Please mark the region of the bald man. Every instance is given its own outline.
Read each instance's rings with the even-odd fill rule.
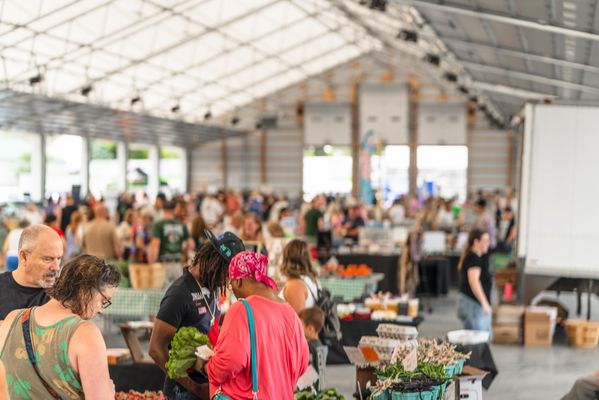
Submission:
[[[18,245],[18,266],[17,270],[0,274],[0,320],[4,319],[8,313],[16,309],[26,308],[45,304],[49,299],[44,290],[53,286],[60,270],[60,265],[63,254],[63,242],[57,233],[49,227],[44,225],[32,225],[23,230]]]

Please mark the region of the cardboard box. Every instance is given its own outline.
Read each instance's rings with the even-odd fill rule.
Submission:
[[[521,328],[520,324],[516,325],[493,325],[493,343],[498,344],[521,344]]]
[[[523,316],[525,311],[525,307],[516,305],[501,305],[496,307],[493,313],[494,324],[501,325],[521,325]]]
[[[458,376],[455,381],[458,387],[457,394],[457,398],[461,400],[482,400],[483,398],[482,380],[488,373],[488,372],[466,365],[463,370],[462,375]]]
[[[531,347],[550,347],[552,344],[555,327],[555,319],[552,319],[550,315],[541,311],[526,310],[524,320],[524,345]]]
[[[453,382],[448,383],[445,390],[443,400],[455,400],[457,399],[456,390],[457,386],[454,380]]]

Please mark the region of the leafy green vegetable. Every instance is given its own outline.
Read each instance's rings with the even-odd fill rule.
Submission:
[[[418,363],[418,370],[428,377],[431,378],[445,380],[445,366],[441,364],[436,364],[425,362],[421,362],[423,363]]]
[[[195,351],[198,346],[205,345],[209,343],[208,337],[200,332],[195,328],[191,327],[182,327],[177,332],[173,338],[169,352],[169,358],[165,366],[167,370],[170,379],[184,378],[188,376],[187,371],[189,368],[193,367],[197,359]]]
[[[396,379],[403,379],[410,378],[419,377],[423,374],[417,369],[413,371],[405,371],[401,362],[395,364],[388,367],[384,370],[377,370],[375,374],[389,378]]]
[[[336,388],[332,388],[320,393],[314,393],[310,391],[303,391],[295,393],[294,400],[345,400],[345,397],[343,395],[339,394]]]
[[[408,379],[420,377],[424,375],[430,378],[439,379],[445,379],[445,369],[444,365],[425,362],[419,362],[415,371],[405,371],[401,362],[391,365],[384,370],[377,370],[374,374],[394,379]]]

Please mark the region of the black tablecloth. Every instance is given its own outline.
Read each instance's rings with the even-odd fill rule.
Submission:
[[[488,343],[480,343],[482,344],[468,345],[458,345],[457,350],[464,353],[472,352],[470,359],[465,364],[490,372],[485,377],[482,382],[483,387],[486,389],[490,388],[492,382],[497,375],[498,371],[492,356],[490,347]]]
[[[449,287],[450,275],[450,262],[446,257],[440,256],[431,256],[429,257],[425,257],[420,263],[420,283],[417,289],[417,294],[426,294],[438,296],[441,295],[447,295]]]
[[[147,390],[154,391],[158,391],[163,389],[164,379],[165,375],[161,369],[155,364],[149,363],[135,363],[131,364],[125,364],[109,365],[109,374],[115,385],[116,391],[125,391],[134,390],[142,392]]]
[[[341,320],[341,326],[342,336],[341,343],[331,346],[329,346],[327,360],[327,364],[346,364],[350,363],[343,349],[343,346],[357,346],[362,336],[377,336],[376,329],[380,323],[393,323],[399,325],[417,327],[423,321],[423,317],[419,316],[410,322],[384,321],[375,321],[368,319],[356,319],[349,321]]]
[[[384,280],[378,283],[378,291],[386,292],[390,292],[393,294],[399,294],[398,281],[398,275],[400,256],[398,255],[374,255],[358,253],[354,254],[342,254],[335,256],[341,265],[358,264],[366,264],[376,273],[383,273],[385,276]]]

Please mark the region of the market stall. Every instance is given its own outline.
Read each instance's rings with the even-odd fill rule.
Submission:
[[[351,277],[340,277],[336,276],[326,277],[321,277],[320,282],[323,287],[328,289],[332,298],[342,299],[344,301],[351,301],[365,297],[374,293],[377,291],[377,285],[384,281],[384,275],[380,273],[375,273],[367,276]]]
[[[399,326],[408,326],[417,327],[423,322],[424,318],[418,314],[419,306],[419,300],[399,297],[388,294],[382,295],[376,294],[364,299],[364,303],[339,304],[337,308],[341,326],[342,338],[340,342],[329,347],[327,364],[346,364],[350,362],[344,350],[344,346],[357,346],[362,337],[375,335],[380,324],[391,324]]]
[[[384,279],[379,282],[377,291],[388,292],[395,294],[399,294],[398,279],[398,273],[400,266],[400,254],[392,254],[388,255],[378,254],[356,253],[351,254],[339,254],[335,256],[339,263],[345,265],[349,265],[353,264],[357,265],[364,264],[368,265],[374,272],[383,274]]]
[[[400,326],[385,323],[378,326],[375,335],[363,336],[356,347],[347,349],[351,360],[357,366],[357,387],[363,397],[369,396],[375,400],[445,399],[464,398],[482,399],[482,387],[488,388],[497,371],[490,371],[472,367],[481,361],[475,357],[485,358],[491,354],[483,354],[488,345],[482,342],[473,347],[469,345],[459,346],[444,339],[418,338],[417,328]],[[462,331],[462,338],[482,340],[481,333],[474,331]],[[473,354],[480,349],[480,354]],[[449,338],[457,336],[448,334]],[[371,382],[366,390],[367,382]],[[488,381],[483,385],[484,380]]]

